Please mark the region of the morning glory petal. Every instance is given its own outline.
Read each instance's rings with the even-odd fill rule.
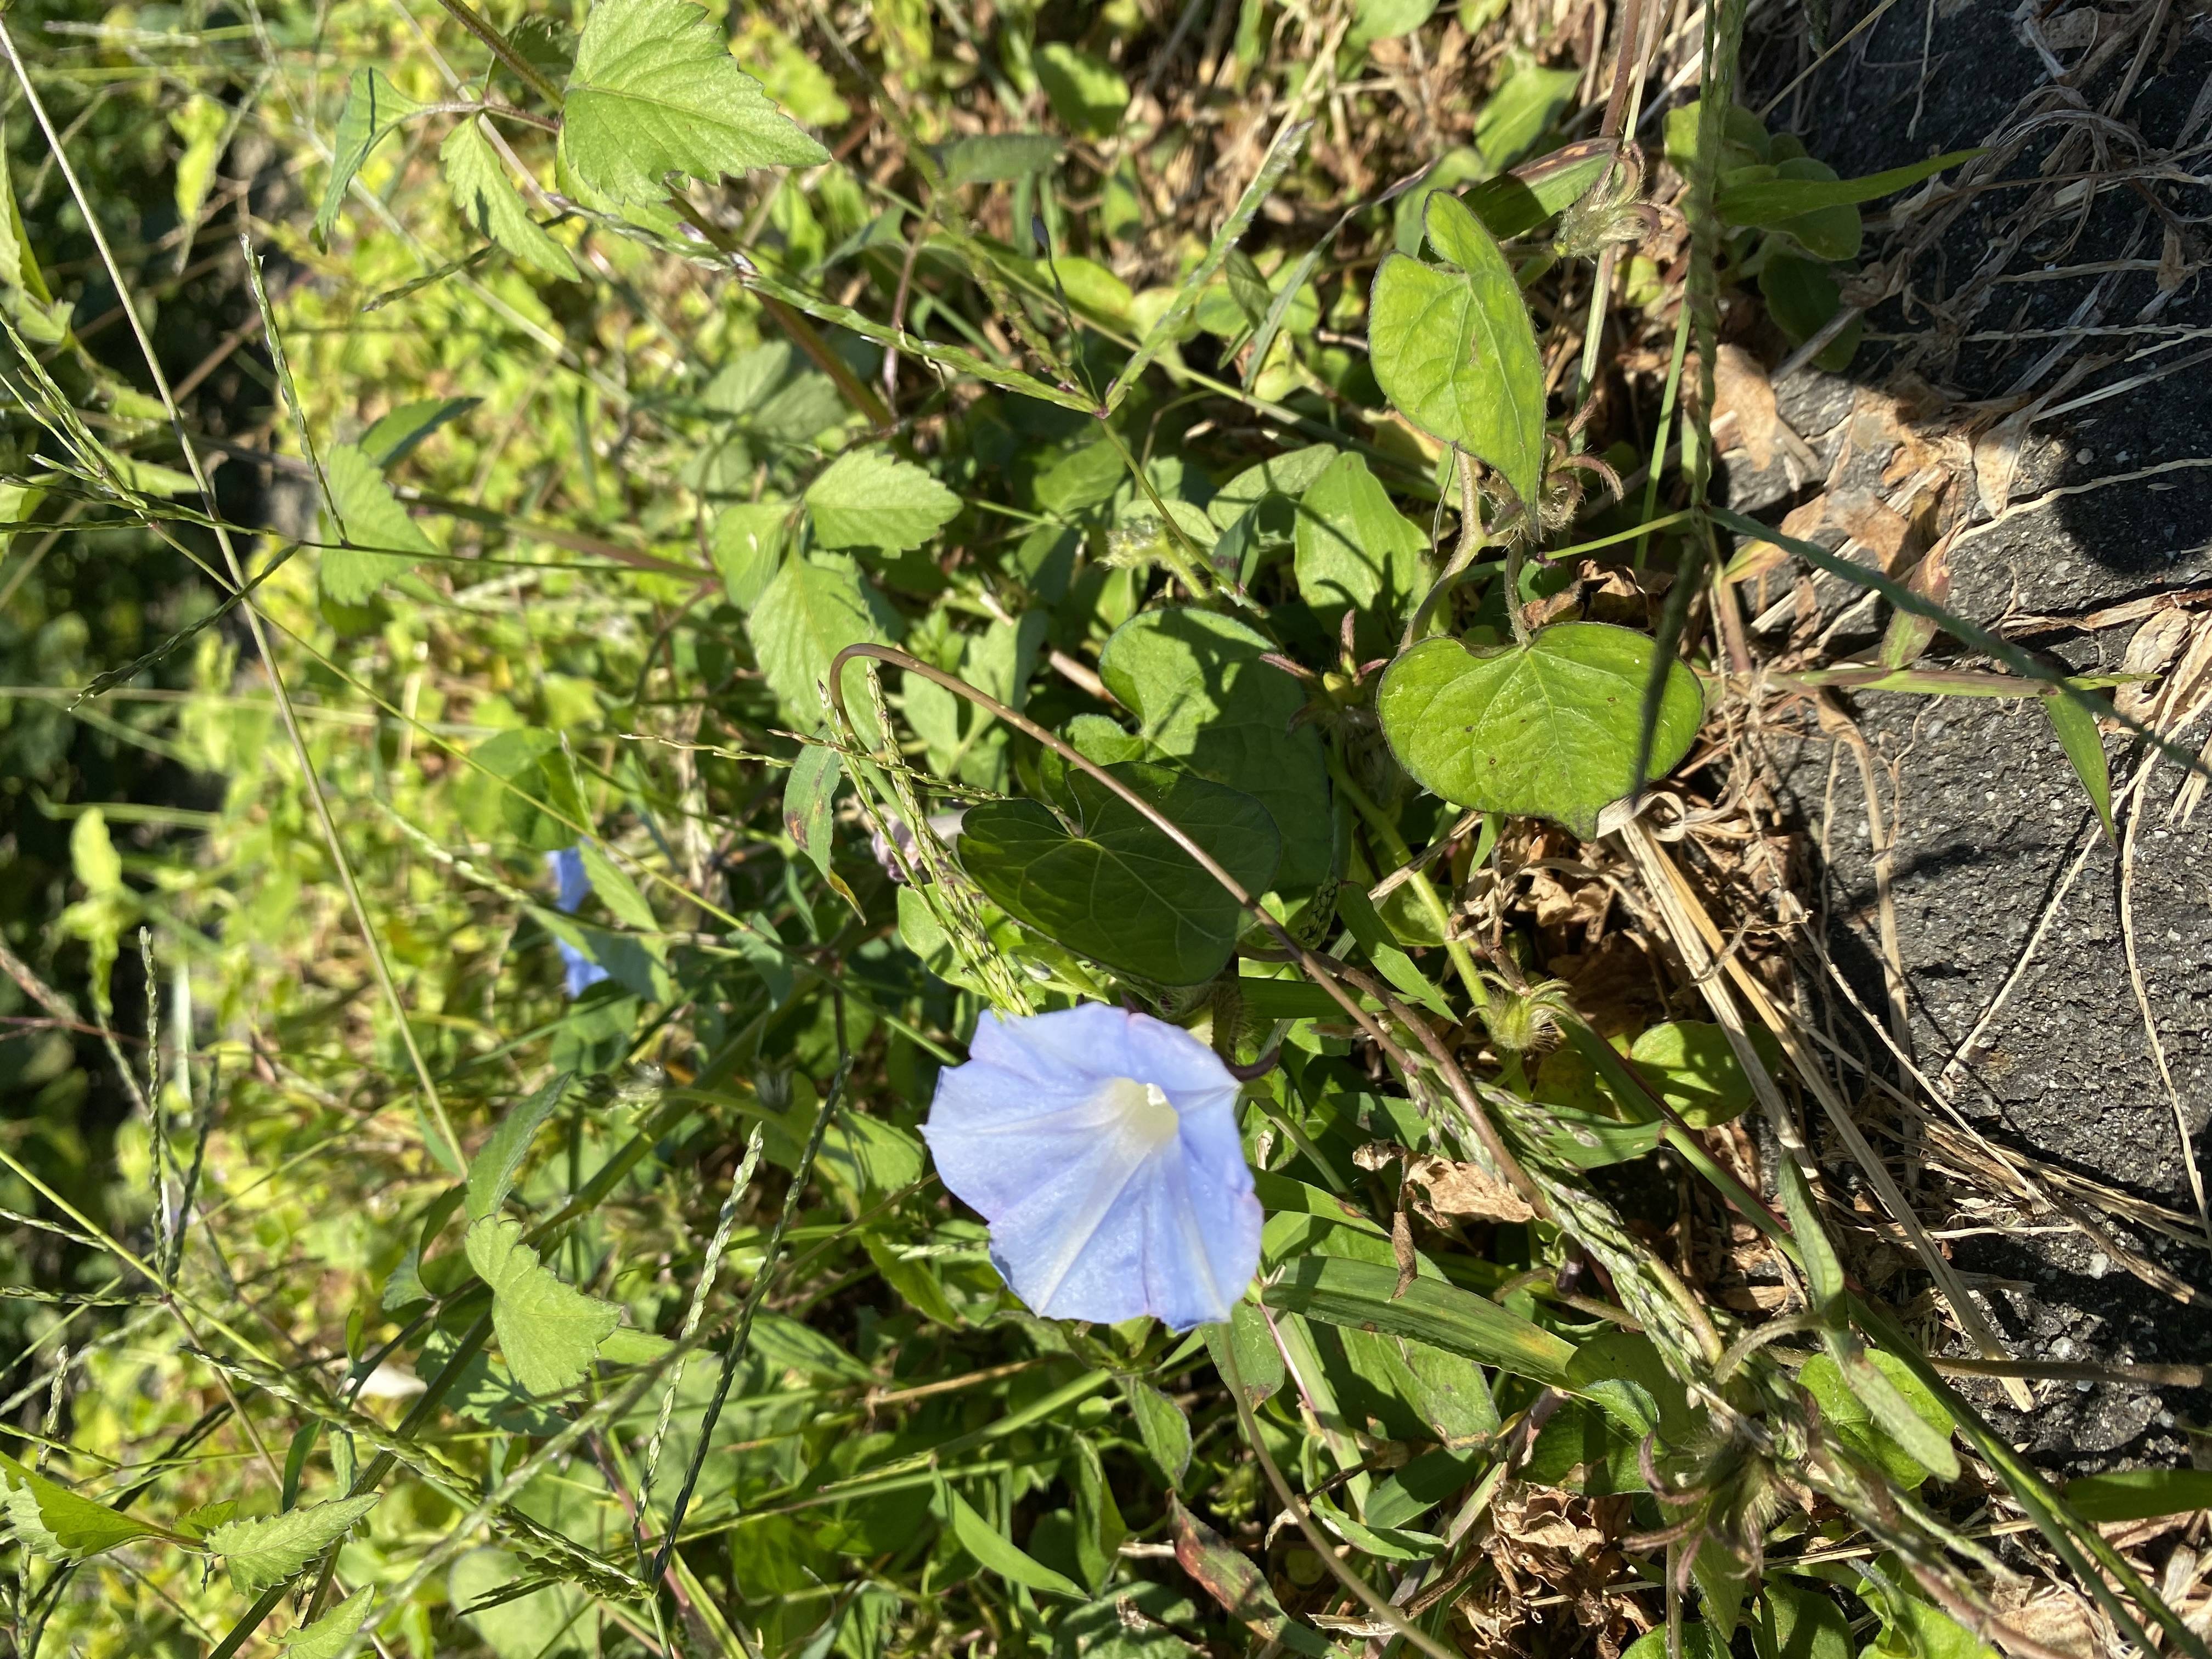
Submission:
[[[589,988],[611,977],[609,970],[566,941],[556,941],[563,964],[566,994],[573,1000]]]
[[[580,844],[544,854],[546,866],[556,885],[556,906],[562,913],[574,914],[591,891],[589,878],[582,860]]]
[[[1111,1322],[1150,1314],[1178,1328],[1225,1319],[1258,1267],[1261,1216],[1236,1121],[1238,1084],[1215,1054],[1185,1031],[1146,1015],[1089,1004],[1041,1016],[1004,1020],[987,1012],[979,1023],[969,1063],[943,1072],[924,1133],[946,1187],[991,1222],[992,1258],[1018,1297],[1044,1316]]]

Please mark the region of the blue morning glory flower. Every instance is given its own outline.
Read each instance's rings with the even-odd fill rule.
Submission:
[[[556,906],[564,914],[574,914],[591,891],[589,878],[584,866],[580,845],[545,854],[545,863],[556,887]],[[567,940],[556,940],[564,968],[566,994],[573,1000],[587,988],[610,977],[609,971]]]
[[[1149,1313],[1177,1329],[1225,1320],[1258,1267],[1263,1215],[1242,1149],[1236,1110],[1239,1084],[1208,1047],[1182,1030],[1143,1014],[1093,1004],[1028,1018],[981,1017],[968,1063],[943,1072],[923,1133],[946,1187],[989,1220],[994,1265],[1026,1305],[1042,1316],[1112,1323]]]

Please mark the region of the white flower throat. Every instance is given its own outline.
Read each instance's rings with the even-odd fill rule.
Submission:
[[[1124,1134],[1150,1152],[1173,1142],[1180,1129],[1179,1111],[1159,1086],[1127,1078],[1112,1078],[1103,1084],[1097,1098]]]

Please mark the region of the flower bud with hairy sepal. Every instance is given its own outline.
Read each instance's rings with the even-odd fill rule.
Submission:
[[[1556,1033],[1560,1017],[1571,1013],[1568,988],[1562,981],[1547,980],[1532,984],[1516,984],[1499,979],[1482,1019],[1492,1041],[1501,1052],[1520,1057],[1550,1040]]]
[[[1656,233],[1659,222],[1656,210],[1640,200],[1644,157],[1633,143],[1624,145],[1620,155],[1584,194],[1563,212],[1553,247],[1560,258],[1597,258],[1608,246],[1640,243]]]

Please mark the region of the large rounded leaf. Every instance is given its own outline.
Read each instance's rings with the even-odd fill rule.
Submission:
[[[1037,933],[1118,974],[1172,988],[1211,981],[1228,962],[1244,917],[1241,905],[1153,823],[1088,774],[1071,770],[1065,780],[1073,825],[1036,801],[988,801],[968,810],[958,842],[964,869],[994,902]],[[1249,893],[1265,892],[1274,880],[1281,842],[1267,809],[1249,795],[1170,768],[1125,762],[1106,769],[1191,837]]]
[[[1386,254],[1372,286],[1370,321],[1370,356],[1378,384],[1395,406],[1414,425],[1440,441],[1455,445],[1496,467],[1523,501],[1534,503],[1540,484],[1546,400],[1542,368],[1529,316],[1510,263],[1474,213],[1448,191],[1431,193],[1425,210],[1427,238],[1438,254],[1457,270],[1432,267],[1401,253]]]
[[[1594,834],[1601,809],[1632,791],[1645,689],[1653,665],[1654,642],[1643,634],[1605,624],[1571,622],[1545,629],[1526,646],[1480,653],[1449,638],[1431,638],[1402,654],[1386,670],[1377,696],[1382,726],[1402,768],[1423,786],[1457,805],[1555,819],[1583,836]],[[1663,775],[1686,755],[1702,720],[1704,697],[1694,676],[1678,662],[1668,664],[1647,777]]]

